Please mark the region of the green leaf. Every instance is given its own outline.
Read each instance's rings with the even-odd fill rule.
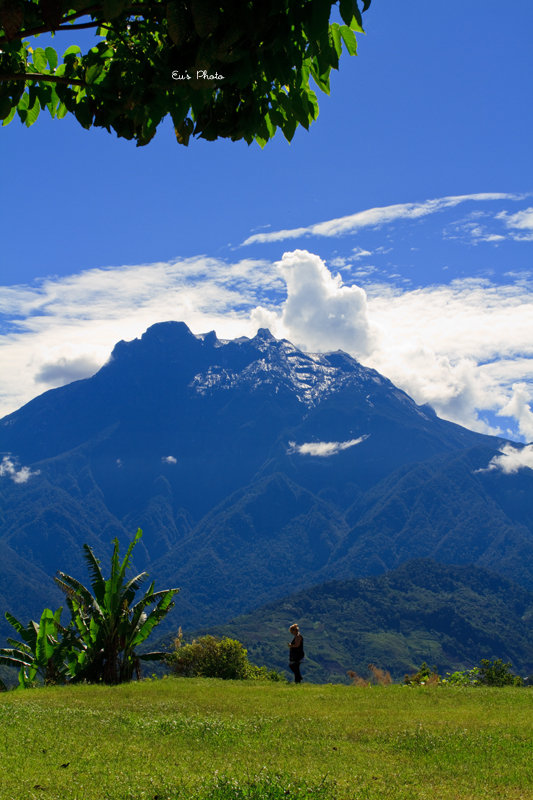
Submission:
[[[339,58],[342,53],[342,48],[341,31],[340,27],[338,23],[334,23],[330,26],[330,30],[332,37],[336,53]]]
[[[48,60],[44,49],[40,48],[36,48],[33,52],[33,63],[38,72],[42,73],[46,71],[48,66]]]
[[[329,69],[326,73],[321,74],[318,68],[318,63],[315,69],[315,65],[312,66],[311,71],[312,76],[315,82],[322,92],[328,95],[330,94]]]
[[[81,48],[77,45],[72,45],[65,51],[63,55],[63,59],[73,55],[78,55],[76,54],[81,53]]]
[[[59,102],[59,98],[55,89],[55,86],[50,86],[51,90],[50,99],[46,106],[48,109],[53,119],[56,115],[57,109]]]
[[[38,117],[41,109],[40,103],[36,100],[31,108],[27,110],[25,121],[26,126],[29,127],[34,124]]]
[[[353,56],[357,54],[357,42],[356,37],[352,29],[346,25],[345,25],[340,28],[340,32],[345,44],[347,50],[349,54]]]
[[[45,52],[50,69],[53,70],[57,67],[58,62],[58,58],[57,53],[54,48],[49,46],[45,48]]]
[[[269,136],[269,138],[272,138],[275,134],[276,130],[276,126],[273,122],[271,118],[270,114],[267,113],[265,116],[265,120]]]
[[[13,106],[7,117],[5,117],[2,123],[2,126],[5,126],[9,124],[12,120],[15,115],[17,110],[17,106]]]
[[[25,92],[21,97],[18,104],[18,110],[27,110],[29,107],[29,93]],[[6,617],[10,623],[20,632],[19,626],[17,627],[15,618],[10,615],[8,617],[8,612],[6,612]],[[20,625],[20,623],[17,624]]]
[[[96,82],[103,72],[104,68],[103,64],[94,64],[87,68],[85,75],[85,79],[88,84],[91,84]]]

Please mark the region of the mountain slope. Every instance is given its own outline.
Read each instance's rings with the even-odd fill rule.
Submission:
[[[526,585],[533,586],[533,470],[511,475],[483,471],[505,442],[439,419],[430,408],[420,406],[385,378],[344,353],[307,354],[263,329],[252,339],[219,340],[213,332],[197,337],[181,322],[154,324],[139,340],[117,343],[108,363],[91,378],[49,391],[0,421],[0,452],[17,468],[0,476],[0,543],[5,544],[12,577],[20,587],[28,586],[20,615],[38,614],[42,592],[32,593],[29,582],[62,569],[84,580],[81,544],[88,541],[105,563],[114,535],[125,543],[141,525],[145,535],[135,552],[136,566],[149,571],[156,582],[183,588],[174,617],[187,626],[219,622],[268,600],[327,579],[378,573],[414,557],[429,556],[445,563],[481,563]]]

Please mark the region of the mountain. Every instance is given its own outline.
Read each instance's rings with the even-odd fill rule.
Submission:
[[[368,676],[369,662],[390,672],[395,680],[401,680],[406,673],[414,673],[424,660],[441,673],[479,666],[481,658],[501,658],[512,663],[515,672],[524,676],[533,673],[533,594],[506,579],[477,567],[442,565],[428,559],[417,559],[379,576],[343,581],[333,581],[301,591],[212,630],[216,634],[236,638],[248,648],[250,661],[279,669],[287,669],[288,624],[297,619],[304,637],[306,657],[302,669],[306,680],[321,682],[348,682],[347,671],[352,669],[362,676]]]
[[[477,564],[533,589],[533,470],[526,469],[512,475],[485,468],[507,442],[500,438],[482,435],[438,418],[430,407],[420,406],[381,375],[342,352],[311,355],[261,329],[252,339],[219,340],[214,332],[194,336],[184,323],[168,322],[151,326],[140,339],[117,343],[107,364],[92,377],[45,393],[0,421],[0,537],[5,568],[0,581],[0,605],[23,617],[40,613],[45,595],[49,606],[62,602],[49,577],[59,569],[86,580],[80,545],[87,541],[105,564],[115,535],[125,544],[140,525],[145,533],[135,553],[136,567],[147,569],[158,585],[182,586],[171,624],[189,627],[222,623],[269,601],[327,580],[379,574],[413,558],[428,557],[444,564]]]

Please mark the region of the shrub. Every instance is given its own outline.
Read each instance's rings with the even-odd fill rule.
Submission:
[[[511,672],[511,662],[505,663],[500,659],[495,659],[493,662],[488,659],[482,659],[479,671],[478,682],[483,685],[490,686],[500,686],[511,685],[520,686],[523,682],[521,677],[516,675]]]
[[[516,675],[511,672],[511,663],[503,663],[502,659],[495,659],[493,662],[488,659],[482,659],[479,667],[475,667],[469,670],[459,671],[452,673],[447,673],[443,683],[458,686],[499,686],[512,685],[519,686],[523,685],[523,681],[521,677]]]
[[[436,685],[440,682],[440,677],[437,671],[436,667],[431,668],[424,662],[423,662],[417,672],[410,675],[406,674],[403,682],[407,685]]]
[[[172,670],[178,675],[185,677],[207,677],[227,679],[249,679],[284,680],[282,675],[273,670],[251,664],[247,657],[247,651],[239,641],[226,637],[219,639],[211,635],[201,637],[188,644],[182,644],[182,635],[181,629],[175,641],[175,651],[168,656],[167,662]]]
[[[443,684],[447,684],[455,686],[472,686],[479,685],[479,667],[475,667],[469,670],[457,671],[450,673],[446,673],[446,677],[442,681]]]

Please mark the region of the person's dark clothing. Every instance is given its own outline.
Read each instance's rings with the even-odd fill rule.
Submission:
[[[299,683],[302,682],[302,676],[300,670],[300,661],[289,661],[289,667],[293,673],[295,677],[295,683]]]
[[[300,683],[302,680],[300,669],[300,663],[304,657],[303,638],[300,634],[300,644],[295,646],[296,637],[294,637],[291,643],[289,658],[289,667],[294,674],[296,683]]]

